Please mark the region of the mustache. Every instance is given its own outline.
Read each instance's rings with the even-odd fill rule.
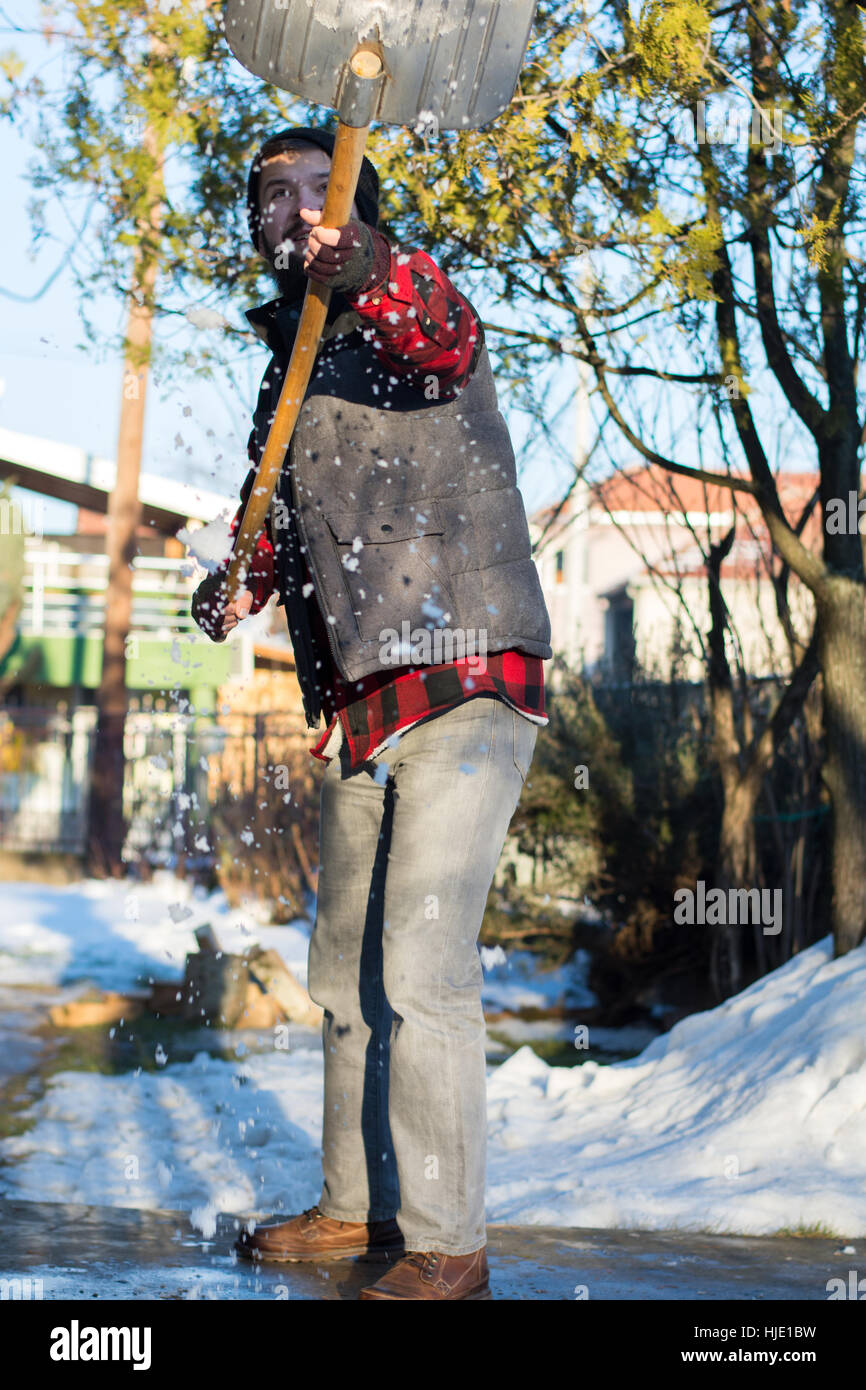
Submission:
[[[283,260],[287,254],[305,253],[310,228],[304,223],[301,228],[295,227],[286,231],[274,247],[268,240],[269,259],[274,259],[280,252]]]

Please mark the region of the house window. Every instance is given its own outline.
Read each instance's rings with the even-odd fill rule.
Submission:
[[[609,676],[616,681],[627,681],[633,678],[635,655],[634,624],[634,604],[630,597],[623,591],[611,598],[606,615],[606,631],[605,635],[606,661]]]
[[[555,553],[555,582],[558,584],[564,582],[564,551],[561,550]]]

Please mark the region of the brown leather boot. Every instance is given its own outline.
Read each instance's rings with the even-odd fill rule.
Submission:
[[[410,1252],[391,1269],[375,1284],[362,1290],[359,1298],[363,1300],[474,1300],[491,1299],[486,1246],[477,1251],[458,1256],[435,1252]]]
[[[252,1234],[243,1229],[234,1247],[241,1256],[251,1259],[285,1262],[316,1261],[322,1262],[364,1256],[373,1259],[399,1259],[404,1253],[403,1237],[395,1220],[363,1222],[343,1222],[327,1217],[316,1206],[275,1225],[256,1227]]]

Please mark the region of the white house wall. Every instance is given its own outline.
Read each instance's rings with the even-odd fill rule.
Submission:
[[[662,571],[670,585],[678,582],[672,568],[671,553],[694,553],[695,535],[705,542],[708,518],[704,512],[680,520],[657,512],[614,515],[585,509],[550,535],[536,561],[551,619],[552,646],[573,665],[593,674],[605,671],[605,633],[609,596],[624,589],[634,603],[634,628],[636,655],[640,667],[668,676],[678,600],[651,571]],[[757,675],[787,669],[786,642],[776,614],[772,588],[767,580],[724,578],[721,587],[744,650],[747,669]],[[691,616],[703,634],[709,630],[707,578],[701,573],[680,580]],[[811,597],[793,578],[789,593],[799,633],[804,636],[810,628]],[[687,626],[683,634],[692,651],[683,673],[684,679],[703,680],[699,644]],[[731,521],[726,514],[709,516],[712,539],[722,535]],[[563,582],[556,581],[556,551],[563,551]]]

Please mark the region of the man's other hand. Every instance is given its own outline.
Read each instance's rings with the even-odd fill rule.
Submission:
[[[247,589],[242,590],[235,601],[225,603],[227,570],[221,569],[207,576],[194,592],[192,600],[192,614],[199,627],[215,642],[223,642],[231,630],[248,615],[253,602],[253,593]]]

